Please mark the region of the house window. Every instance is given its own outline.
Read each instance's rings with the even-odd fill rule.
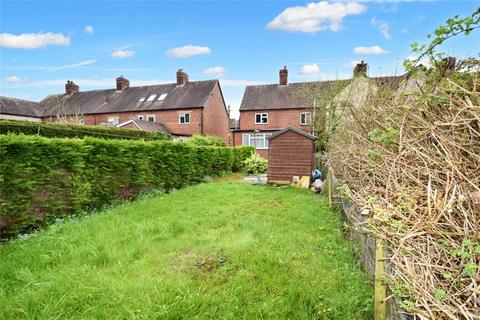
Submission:
[[[138,118],[138,120],[144,120],[144,115],[140,115],[136,118]]]
[[[138,101],[140,102],[144,102],[146,98],[147,97],[141,97],[141,99],[140,97]]]
[[[84,125],[85,123],[84,119],[82,118],[78,120],[80,121],[78,122],[80,125]]]
[[[256,114],[255,115],[255,123],[258,124],[268,124],[268,114],[266,113],[258,113]]]
[[[154,101],[154,99],[158,96],[155,94],[153,94],[149,96],[147,100],[149,102]]]
[[[160,95],[158,99],[158,101],[162,101],[166,98],[167,94],[168,93],[164,93]]]
[[[311,123],[311,113],[309,112],[302,112],[300,115],[300,124],[303,125],[310,125]]]
[[[267,138],[272,135],[270,134],[272,133],[256,133],[254,134],[243,134],[242,137],[243,142],[242,140],[244,146],[253,146],[257,149],[268,149],[268,144],[269,140]]]
[[[189,124],[190,122],[190,113],[180,113],[179,116],[179,123],[182,124]]]
[[[147,115],[147,121],[150,122],[155,122],[155,115]]]
[[[118,122],[118,117],[110,117],[112,118],[108,118],[107,123],[110,125],[116,125],[120,122]]]

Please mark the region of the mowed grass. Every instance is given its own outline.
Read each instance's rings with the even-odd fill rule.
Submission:
[[[328,210],[325,200],[306,191],[291,188],[257,187],[225,180],[199,185],[169,194],[125,204],[86,219],[58,223],[27,239],[16,240],[0,247],[0,319],[372,319],[372,290],[351,253],[351,246],[340,234],[338,217]]]

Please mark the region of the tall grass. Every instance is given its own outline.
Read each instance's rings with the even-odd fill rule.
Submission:
[[[169,194],[130,203],[83,220],[74,220],[55,224],[45,231],[26,239],[16,240],[0,247],[0,319],[117,319],[121,318],[148,319],[219,319],[371,319],[372,291],[352,255],[350,246],[338,230],[339,220],[328,209],[324,200],[307,192],[290,188],[256,187],[245,184],[223,182],[199,185]]]

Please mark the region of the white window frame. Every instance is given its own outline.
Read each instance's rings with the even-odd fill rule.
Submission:
[[[139,120],[144,120],[145,119],[144,115],[138,115],[137,118]]]
[[[178,117],[179,124],[190,124],[191,120],[191,112],[182,112],[184,113],[179,113],[179,119]],[[186,121],[185,116],[188,115],[188,122]],[[184,122],[182,122],[182,117],[183,119]]]
[[[311,125],[311,120],[312,122],[311,116],[311,112],[303,112],[301,113],[300,114],[300,124],[303,125],[308,126],[306,125]],[[308,120],[310,121],[302,122],[302,116],[305,115],[305,120],[307,120],[307,115],[309,116]]]
[[[242,134],[242,145],[247,146],[254,146],[256,149],[263,150],[269,149],[269,141],[267,138],[273,134],[270,133],[246,133]]]
[[[119,118],[117,117],[110,117],[107,119],[107,123],[111,125],[115,125],[115,126],[119,124]]]
[[[156,122],[156,118],[155,115],[147,115],[147,122]],[[153,118],[153,121],[150,121],[149,118]]]
[[[255,113],[255,124],[268,124],[268,113]],[[257,115],[261,116],[260,117],[260,122],[257,122]],[[266,122],[263,122],[263,120],[265,117]]]

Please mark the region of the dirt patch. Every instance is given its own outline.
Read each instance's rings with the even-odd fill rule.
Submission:
[[[200,260],[195,264],[197,268],[203,272],[210,272],[214,271],[226,263],[227,259],[222,250],[218,255],[209,255],[204,258]]]

